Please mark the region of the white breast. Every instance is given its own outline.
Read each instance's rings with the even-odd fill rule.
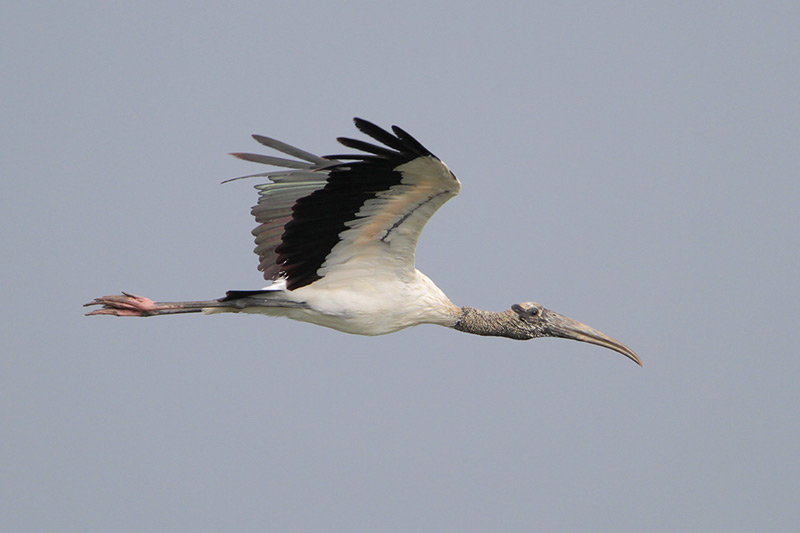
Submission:
[[[412,326],[427,323],[451,326],[456,322],[460,311],[428,277],[416,270],[411,280],[402,280],[395,276],[376,277],[374,272],[369,275],[359,275],[358,269],[352,272],[345,268],[331,273],[311,286],[300,288],[290,292],[291,298],[308,303],[309,309],[283,309],[282,315],[349,333],[367,335],[379,335],[391,333]]]

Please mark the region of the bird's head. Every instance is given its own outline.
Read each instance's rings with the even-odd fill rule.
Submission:
[[[524,340],[542,337],[556,337],[570,339],[595,344],[621,353],[641,366],[641,362],[637,355],[628,347],[616,340],[582,323],[552,311],[535,302],[526,302],[514,305],[510,309],[516,314],[514,326],[515,332],[519,334],[518,339]]]

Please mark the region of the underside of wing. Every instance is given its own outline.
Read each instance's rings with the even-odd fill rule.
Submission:
[[[256,186],[261,197],[252,212],[259,224],[254,230],[259,267],[267,280],[285,279],[287,290],[300,288],[337,272],[349,271],[353,275],[368,275],[370,269],[414,270],[414,252],[419,234],[430,216],[445,202],[459,192],[460,184],[444,163],[403,130],[394,126],[391,134],[366,120],[354,119],[358,129],[384,145],[380,146],[355,139],[339,138],[339,143],[365,153],[320,157],[271,138],[254,136],[257,142],[296,159],[241,153],[232,154],[241,159],[288,169],[246,176],[270,178],[271,183]]]

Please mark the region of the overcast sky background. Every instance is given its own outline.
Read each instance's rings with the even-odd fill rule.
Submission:
[[[258,2],[6,3],[0,23],[0,135],[2,282],[0,383],[0,528],[4,531],[665,531],[789,531],[800,522],[798,381],[800,140],[800,8],[796,2],[618,2],[602,7],[596,2]],[[352,116],[404,127],[447,163],[463,183],[463,191],[431,220],[420,241],[416,263],[458,304],[498,310],[532,299],[618,338],[640,353],[644,368],[607,349],[561,340],[514,341],[476,337],[429,325],[378,338],[352,336],[307,324],[255,316],[181,316],[142,320],[83,317],[82,303],[124,290],[163,300],[215,298],[230,290],[262,287],[250,233],[255,182],[219,183],[260,168],[225,155],[233,151],[259,151],[251,132],[273,136],[318,153],[338,152],[335,136],[356,136]]]

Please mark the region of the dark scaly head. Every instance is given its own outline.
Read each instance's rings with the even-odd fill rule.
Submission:
[[[535,302],[526,302],[518,304],[514,304],[511,309],[516,315],[515,329],[519,336],[514,337],[522,340],[543,337],[553,337],[569,339],[595,344],[621,353],[641,366],[641,362],[635,352],[620,342],[580,322],[550,310]]]

